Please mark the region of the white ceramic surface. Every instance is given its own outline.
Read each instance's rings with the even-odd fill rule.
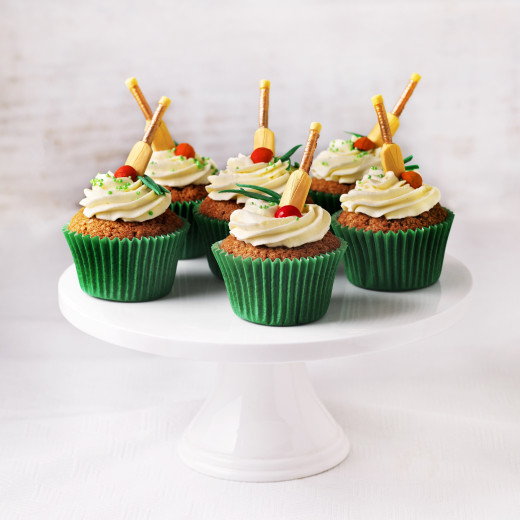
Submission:
[[[342,429],[328,412],[315,393],[304,363],[265,364],[229,364],[221,365],[217,384],[211,395],[185,433],[179,447],[180,458],[189,466],[198,471],[216,477],[239,481],[268,482],[295,479],[320,473],[337,465],[347,456],[350,446]]]
[[[463,311],[462,305],[471,288],[471,276],[466,267],[453,257],[447,255],[440,281],[424,290],[398,293],[387,293],[358,289],[348,282],[341,265],[338,271],[328,312],[320,321],[303,326],[282,328],[261,326],[241,320],[232,313],[224,285],[209,272],[205,258],[180,262],[173,290],[167,297],[152,302],[127,304],[100,300],[88,296],[81,291],[73,264],[64,272],[59,282],[59,302],[62,313],[74,326],[91,335],[117,345],[159,355],[206,361],[267,363],[291,362],[359,354],[410,342],[433,334],[454,323]]]
[[[305,326],[285,328],[265,327],[246,322],[234,316],[229,306],[224,285],[209,272],[204,258],[180,263],[173,291],[169,296],[154,302],[132,304],[103,301],[85,295],[80,289],[74,266],[70,266],[59,280],[59,302],[62,313],[74,325],[89,334],[121,346],[162,355],[196,359],[217,360],[222,362],[220,376],[212,394],[184,434],[179,450],[182,460],[197,471],[216,477],[241,481],[268,482],[301,478],[322,472],[340,463],[349,453],[349,444],[342,430],[315,394],[304,363],[297,361],[347,355],[371,351],[414,340],[444,329],[457,321],[472,285],[470,273],[462,263],[452,257],[447,257],[440,281],[425,290],[402,293],[381,293],[354,288],[347,280],[342,269],[338,270],[329,312],[322,320]]]

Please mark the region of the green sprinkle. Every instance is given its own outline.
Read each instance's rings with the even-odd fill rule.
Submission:
[[[370,175],[368,175],[368,179],[371,179],[372,176]]]
[[[153,212],[152,211],[148,211],[148,213],[149,215],[153,215]]]
[[[111,195],[112,195],[113,192],[112,191],[108,191],[108,194]]]
[[[373,170],[377,170],[377,167],[375,166],[371,166],[371,168],[369,169]]]
[[[137,191],[136,194],[139,195],[140,195],[140,191]]]
[[[325,166],[329,166],[330,165],[326,162],[324,161],[323,160],[321,164]]]
[[[155,175],[155,171],[154,173],[152,170],[151,175]]]
[[[379,177],[382,178],[385,176],[383,174],[379,174]]]

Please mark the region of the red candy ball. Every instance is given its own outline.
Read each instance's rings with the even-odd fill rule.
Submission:
[[[275,218],[282,218],[291,216],[302,217],[302,215],[300,211],[295,207],[291,205],[288,205],[281,207],[277,210],[275,214]]]
[[[194,158],[195,156],[195,151],[193,147],[189,144],[187,143],[179,143],[175,149],[175,155],[179,156],[183,156],[187,158]]]
[[[250,156],[251,160],[256,164],[257,163],[265,162],[266,163],[270,162],[273,157],[273,152],[269,148],[263,147],[259,147],[252,152]]]
[[[137,179],[137,175],[138,176],[137,172],[132,166],[128,165],[124,165],[124,166],[119,167],[114,174],[115,179],[116,178],[125,177],[130,177],[134,183]]]

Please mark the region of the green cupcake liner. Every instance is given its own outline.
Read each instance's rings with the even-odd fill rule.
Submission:
[[[331,214],[341,209],[341,205],[340,200],[341,195],[318,191],[309,190],[309,195],[312,199],[314,203],[320,206],[326,210]]]
[[[454,213],[448,210],[448,216],[444,222],[421,229],[384,233],[380,231],[376,233],[361,229],[345,227],[338,223],[339,211],[333,215],[331,225],[336,236],[343,238],[348,244],[344,259],[344,265],[347,277],[354,285],[367,289],[383,291],[401,291],[419,289],[432,285],[439,279],[442,269],[447,241],[454,218]]]
[[[179,202],[177,201],[173,203],[173,211],[178,215],[186,220],[190,223],[190,227],[186,239],[184,246],[181,252],[180,259],[189,259],[199,257],[206,253],[206,248],[197,224],[193,217],[194,208],[199,206],[201,201],[187,201]]]
[[[267,260],[236,257],[220,248],[220,242],[213,244],[212,251],[221,269],[233,312],[241,318],[259,324],[273,326],[290,326],[308,323],[318,320],[325,314],[329,306],[337,266],[344,255],[346,243],[340,239],[341,244],[339,248],[323,255],[301,259]]]
[[[213,274],[219,279],[223,279],[223,277],[219,266],[211,250],[212,244],[225,238],[229,235],[229,222],[209,217],[199,212],[200,203],[194,210],[194,219],[201,232],[209,267]]]
[[[180,253],[184,246],[190,224],[185,221],[181,229],[167,235],[137,239],[114,239],[94,237],[70,231],[67,224],[62,229],[73,256],[81,289],[90,296],[108,300],[133,302],[154,300],[168,294],[172,288]]]

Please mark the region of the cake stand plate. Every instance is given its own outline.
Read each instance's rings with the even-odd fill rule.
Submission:
[[[306,361],[368,353],[428,337],[454,324],[462,315],[472,284],[470,272],[460,261],[447,255],[439,282],[423,290],[398,293],[385,293],[359,289],[348,282],[342,268],[338,269],[328,313],[318,322],[302,326],[282,328],[261,326],[244,321],[232,314],[224,284],[209,272],[205,258],[180,262],[173,291],[163,299],[144,303],[118,303],[91,298],[80,290],[74,264],[64,271],[59,281],[59,306],[65,318],[85,333],[120,346],[158,355],[188,359],[220,362],[219,375],[212,393],[184,434],[179,447],[180,458],[190,467],[208,475],[233,480],[263,482],[295,479],[319,473],[338,465],[348,454],[350,447],[343,431],[323,405],[314,390],[305,365]]]

